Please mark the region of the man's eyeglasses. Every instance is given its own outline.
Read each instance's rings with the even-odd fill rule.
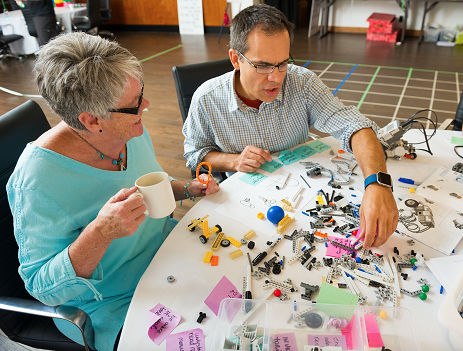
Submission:
[[[236,50],[249,64],[255,68],[257,73],[262,74],[270,74],[274,71],[275,67],[278,67],[279,72],[285,72],[288,70],[288,66],[289,66],[295,63],[294,62],[291,57],[291,61],[280,63],[281,64],[275,66],[269,65],[255,65],[245,57],[242,53],[237,50]]]
[[[144,83],[145,82],[141,81],[141,85],[142,85],[141,89],[141,93],[139,98],[138,105],[137,107],[129,108],[114,109],[110,109],[109,112],[123,113],[127,114],[131,114],[138,115],[139,111],[140,108],[143,101],[143,97]]]

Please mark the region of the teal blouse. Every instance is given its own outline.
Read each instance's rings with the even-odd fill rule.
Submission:
[[[90,315],[95,333],[94,340],[89,340],[89,346],[100,351],[112,350],[117,335],[122,326],[137,283],[159,248],[177,222],[168,217],[160,219],[146,218],[133,235],[115,240],[111,243],[99,264],[89,279],[77,277],[70,261],[68,250],[70,246],[89,223],[94,220],[105,203],[122,188],[130,188],[141,175],[162,170],[156,159],[150,137],[145,129],[142,136],[130,140],[127,144],[127,170],[118,172],[101,170],[31,144],[26,146],[7,184],[8,199],[13,216],[15,237],[19,247],[19,273],[24,281],[26,289],[32,296],[48,305],[66,305],[78,307]],[[55,323],[61,332],[76,342],[83,343],[79,330],[69,322],[56,319]]]

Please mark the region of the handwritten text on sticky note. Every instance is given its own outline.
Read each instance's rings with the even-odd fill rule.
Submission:
[[[166,340],[166,351],[205,351],[205,344],[203,331],[198,328],[191,330],[175,334],[169,335]]]
[[[148,312],[150,312],[149,319],[150,323],[150,327],[148,331],[148,335],[152,341],[158,345],[162,342],[179,323],[181,319],[181,316],[162,305],[160,303]]]

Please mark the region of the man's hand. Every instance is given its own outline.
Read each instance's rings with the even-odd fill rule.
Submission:
[[[263,164],[267,161],[270,162],[272,161],[272,157],[270,156],[270,152],[267,150],[263,150],[257,147],[249,145],[244,149],[235,161],[235,170],[243,172],[255,172]]]
[[[216,192],[220,190],[219,184],[211,177],[210,178],[207,184],[202,184],[199,180],[195,178],[195,179],[191,181],[188,190],[188,192],[190,196],[202,196],[209,195]],[[200,177],[202,181],[206,181],[208,177],[207,174],[200,174],[199,177]]]
[[[384,187],[378,184],[369,184],[365,191],[360,209],[360,225],[361,229],[360,238],[365,237],[364,246],[365,249],[369,249],[372,247],[377,247],[386,242],[389,237],[393,234],[397,227],[399,214],[398,209],[390,188]]]

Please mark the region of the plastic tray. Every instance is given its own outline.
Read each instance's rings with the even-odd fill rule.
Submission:
[[[287,339],[283,338],[282,334],[287,334],[295,343],[298,351],[303,351],[308,342],[310,335],[312,340],[322,335],[331,335],[333,340],[344,332],[349,340],[347,350],[362,351],[381,350],[381,347],[369,347],[369,339],[373,339],[373,335],[367,332],[365,318],[374,318],[377,323],[382,341],[385,347],[395,351],[420,351],[421,347],[415,335],[409,310],[403,308],[336,305],[319,304],[307,302],[298,302],[294,312],[294,302],[267,301],[234,299],[224,299],[221,303],[214,333],[212,339],[210,350],[214,351],[236,349],[258,351],[269,351],[288,350]],[[349,322],[348,328],[338,329],[327,324],[332,317],[339,318],[346,317]],[[387,312],[387,318],[383,319],[378,315],[382,311]],[[304,319],[310,314],[307,322],[316,328],[308,327]],[[331,346],[335,346],[333,341]]]

